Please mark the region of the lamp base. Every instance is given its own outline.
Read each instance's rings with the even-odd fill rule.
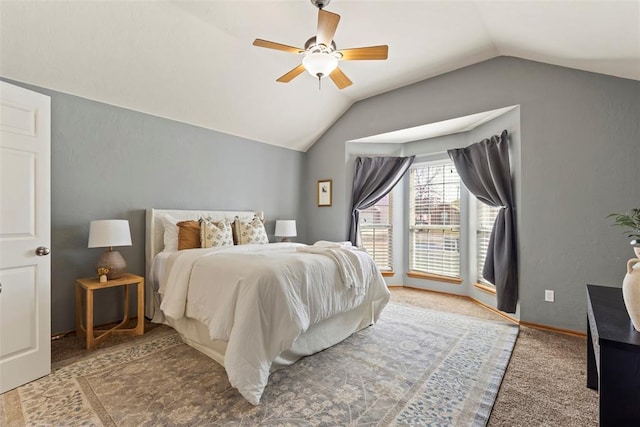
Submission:
[[[98,262],[95,268],[105,268],[109,270],[106,276],[108,280],[116,279],[122,276],[125,272],[127,266],[124,259],[120,253],[110,248],[104,251]]]
[[[281,241],[282,242],[291,242],[291,240],[287,237],[283,237]]]

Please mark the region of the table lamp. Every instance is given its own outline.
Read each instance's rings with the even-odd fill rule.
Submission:
[[[107,248],[98,261],[96,268],[105,268],[109,270],[106,275],[108,280],[116,279],[122,276],[126,268],[126,262],[119,252],[112,250],[114,246],[132,246],[129,224],[127,220],[98,220],[90,222],[90,226],[88,248],[103,247]]]
[[[275,237],[283,237],[282,242],[290,242],[289,237],[293,237],[297,236],[296,227],[296,220],[277,220],[275,228]]]

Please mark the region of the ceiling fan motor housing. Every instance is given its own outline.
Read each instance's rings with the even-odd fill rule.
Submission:
[[[327,6],[330,2],[330,0],[311,0],[311,3],[315,6],[320,9],[322,9]]]
[[[320,50],[333,52],[337,50],[337,45],[336,47],[335,41],[332,41],[330,46],[318,45],[317,42],[316,36],[313,36],[307,40],[304,46],[305,51],[309,51],[310,52],[316,50]]]

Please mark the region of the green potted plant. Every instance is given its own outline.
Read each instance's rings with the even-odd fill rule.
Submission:
[[[614,213],[607,216],[609,217],[613,217],[616,225],[631,230],[627,236],[634,239],[629,243],[633,246],[636,257],[640,258],[640,208],[633,208],[630,212],[622,214]]]

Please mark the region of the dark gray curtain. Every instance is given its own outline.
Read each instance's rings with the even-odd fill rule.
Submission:
[[[349,239],[353,245],[357,245],[357,239],[359,223],[359,210],[371,207],[392,190],[395,185],[399,182],[414,161],[415,156],[408,157],[357,157],[355,165],[355,170],[352,193],[351,225],[349,231]]]
[[[457,171],[467,189],[481,201],[491,206],[500,207],[490,238],[483,273],[484,278],[495,285],[497,298],[497,309],[509,313],[515,313],[518,293],[517,237],[516,233],[514,200],[509,159],[509,138],[506,130],[500,134],[461,149],[448,150],[449,156],[454,163]]]

